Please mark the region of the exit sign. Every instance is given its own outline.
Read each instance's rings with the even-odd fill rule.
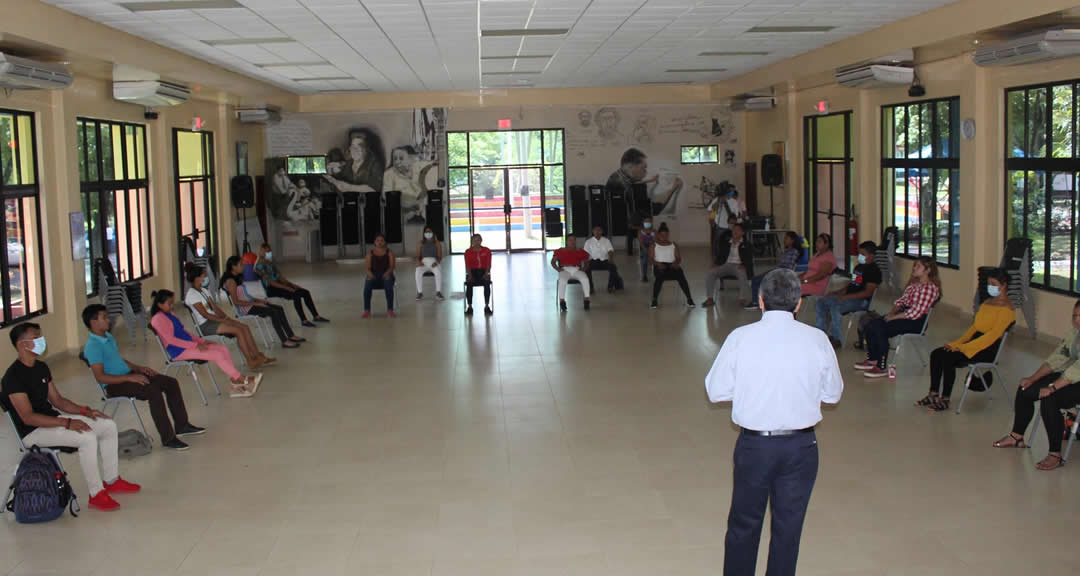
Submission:
[[[498,129],[502,130],[506,130],[511,129],[512,125],[511,119],[499,119],[497,125],[498,125]]]
[[[816,103],[815,107],[815,111],[819,114],[828,114],[829,108],[827,100],[821,100]]]

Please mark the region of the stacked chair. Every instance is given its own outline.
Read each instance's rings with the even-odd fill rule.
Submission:
[[[1025,238],[1011,238],[1006,242],[1004,253],[999,268],[1004,269],[1009,277],[1008,294],[1013,305],[1023,313],[1032,337],[1036,337],[1037,331],[1034,304],[1030,290],[1030,281],[1033,273],[1032,264],[1032,240]],[[995,267],[979,267],[978,272],[978,288],[975,295],[973,306],[973,312],[977,311],[982,302],[990,297],[987,291],[987,275]]]
[[[122,317],[128,329],[131,342],[137,345],[138,341],[136,337],[138,330],[142,330],[144,343],[147,339],[146,332],[148,321],[146,311],[142,304],[142,292],[141,281],[131,280],[123,283],[119,282],[111,263],[107,258],[98,258],[95,263],[98,279],[98,289],[101,304],[105,306],[111,321],[117,317]]]

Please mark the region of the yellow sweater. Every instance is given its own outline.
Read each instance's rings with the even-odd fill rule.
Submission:
[[[970,359],[983,350],[987,349],[995,342],[1001,338],[1005,332],[1015,321],[1015,312],[1012,308],[984,303],[979,309],[975,316],[973,325],[959,338],[947,344],[956,348]],[[981,333],[979,337],[972,339],[976,332]]]

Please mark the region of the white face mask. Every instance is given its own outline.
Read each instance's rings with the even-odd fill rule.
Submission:
[[[271,251],[267,251],[264,256],[265,260],[270,261],[272,261],[273,257],[273,253]]]
[[[431,232],[425,232],[424,234],[424,238],[429,240],[433,238],[433,233]]]
[[[46,338],[43,336],[33,339],[33,346],[31,351],[38,356],[42,355],[46,350]]]
[[[994,285],[987,285],[987,291],[991,298],[995,298],[999,296],[1001,292],[1001,287]]]
[[[866,264],[867,260],[866,256],[862,254],[859,254],[857,258],[858,263],[861,264]]]
[[[209,286],[210,284],[209,278],[207,277],[205,277],[202,283],[202,287],[205,288]]]
[[[650,222],[646,222],[642,224],[645,229],[651,229],[652,227],[652,223]]]

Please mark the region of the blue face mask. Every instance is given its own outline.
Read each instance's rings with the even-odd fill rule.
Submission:
[[[265,260],[268,261],[272,261],[273,257],[273,253],[271,251],[267,251],[264,256]]]
[[[207,277],[205,277],[202,283],[202,287],[205,288],[209,287],[210,283],[209,278]]]
[[[991,298],[995,298],[999,296],[1001,292],[1001,287],[994,285],[987,285],[987,291]]]
[[[858,263],[861,264],[866,264],[867,260],[866,256],[862,254],[859,254],[857,258]]]
[[[45,353],[46,347],[46,338],[42,336],[34,339],[32,351],[35,355],[39,356]]]

